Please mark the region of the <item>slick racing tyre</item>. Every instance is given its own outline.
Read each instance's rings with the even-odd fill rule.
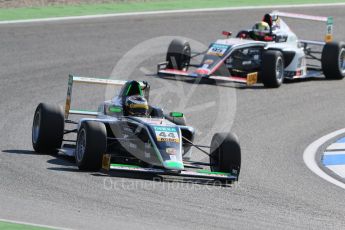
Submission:
[[[32,128],[32,144],[35,152],[42,153],[53,153],[57,152],[57,149],[61,147],[63,139],[64,131],[64,113],[61,106],[55,105],[49,105],[44,103],[40,103],[37,107],[34,116]]]
[[[284,61],[282,53],[279,51],[273,50],[269,50],[263,53],[262,64],[261,78],[263,83],[265,87],[272,88],[278,88],[283,83],[284,75]]]
[[[213,137],[211,142],[210,157],[210,165],[211,171],[220,172],[231,173],[234,175],[239,176],[241,164],[241,150],[239,142],[237,136],[231,133],[216,133]]]
[[[103,123],[94,121],[87,121],[82,123],[79,129],[78,133],[75,153],[75,157],[77,165],[80,170],[91,171],[97,171],[101,169],[103,156],[107,149],[107,134],[105,125]]]
[[[191,49],[189,44],[187,41],[183,41],[178,39],[174,39],[170,44],[168,48],[166,59],[168,63],[167,67],[168,69],[187,70],[190,63],[191,53]]]
[[[323,48],[322,53],[321,60],[322,68],[324,75],[327,79],[343,79],[345,76],[345,43],[343,42],[333,42],[329,43],[326,43]]]

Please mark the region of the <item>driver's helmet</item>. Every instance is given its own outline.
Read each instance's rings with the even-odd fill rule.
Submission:
[[[149,114],[149,108],[147,100],[143,96],[139,95],[131,95],[133,96],[128,96],[125,101],[125,112],[127,116],[134,116],[147,117]]]
[[[252,29],[254,36],[259,40],[264,40],[265,37],[270,35],[270,27],[268,23],[263,21],[262,21],[255,24]]]

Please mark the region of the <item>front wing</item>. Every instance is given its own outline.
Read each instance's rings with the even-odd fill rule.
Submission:
[[[165,63],[159,63],[158,66],[157,75],[160,76],[165,75],[169,75],[182,76],[192,78],[203,78],[216,80],[239,83],[248,85],[248,86],[256,84],[258,80],[258,73],[256,72],[249,73],[245,76],[244,77],[240,76],[219,76],[203,74],[199,74],[199,73],[191,71],[185,71],[181,70],[171,69],[164,68]]]
[[[179,171],[173,171],[157,168],[146,168],[135,165],[117,164],[110,163],[110,158],[111,157],[106,154],[103,159],[102,168],[103,170],[108,171],[113,170],[118,171],[133,172],[149,174],[167,175],[174,176],[187,177],[207,179],[221,180],[232,181],[237,181],[238,177],[233,175],[229,173],[217,172],[212,172],[208,170],[201,169],[194,171],[189,171],[185,170]]]

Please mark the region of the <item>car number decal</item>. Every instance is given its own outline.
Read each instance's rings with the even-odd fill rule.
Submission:
[[[209,55],[219,56],[220,57],[224,55],[227,50],[229,46],[225,45],[215,44],[213,44],[210,48],[207,53]]]
[[[164,142],[172,142],[179,143],[180,141],[177,131],[177,129],[173,127],[167,127],[159,126],[155,126],[154,129],[156,135],[157,141]]]

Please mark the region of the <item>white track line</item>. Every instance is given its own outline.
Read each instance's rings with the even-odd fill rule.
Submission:
[[[339,181],[325,173],[323,170],[321,170],[317,163],[316,159],[316,155],[319,148],[328,141],[333,138],[344,133],[345,133],[345,128],[344,128],[331,133],[324,136],[315,141],[308,146],[304,152],[303,157],[303,159],[305,163],[309,169],[320,177],[329,182],[341,188],[345,189],[345,184]]]
[[[345,151],[330,151],[326,150],[323,154],[324,156],[331,155],[345,155]]]
[[[327,147],[327,150],[334,150],[332,151],[337,150],[345,150],[345,143],[335,143],[331,144],[331,145]]]
[[[107,18],[111,17],[134,16],[147,15],[170,14],[189,13],[206,12],[225,11],[248,10],[256,9],[275,8],[279,9],[280,8],[291,8],[312,7],[316,7],[339,6],[345,6],[345,2],[341,3],[337,3],[305,4],[283,5],[275,5],[253,6],[234,7],[212,8],[195,9],[179,10],[174,10],[154,11],[140,12],[120,13],[108,14],[90,15],[80,16],[60,17],[56,17],[39,19],[17,20],[4,21],[0,21],[0,24],[11,24],[24,23],[47,22],[62,21],[71,20],[94,19]]]
[[[332,171],[339,176],[343,178],[345,178],[345,165],[326,165],[328,166],[324,166],[326,167]]]
[[[13,224],[26,225],[33,227],[37,227],[46,228],[54,230],[72,230],[70,229],[58,227],[47,225],[43,225],[31,223],[28,222],[16,221],[5,219],[0,219],[1,222],[9,223]]]

